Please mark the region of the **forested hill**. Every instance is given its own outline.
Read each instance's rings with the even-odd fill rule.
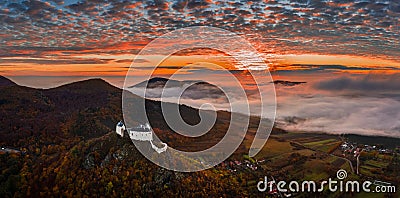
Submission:
[[[50,89],[36,89],[20,86],[13,83],[7,83],[9,79],[1,78],[0,84],[5,85],[0,87],[1,92],[0,99],[0,109],[2,114],[0,122],[0,144],[18,148],[27,146],[32,144],[25,142],[30,140],[34,141],[37,145],[58,144],[78,135],[87,138],[98,137],[107,133],[114,128],[114,124],[122,117],[121,110],[121,90],[108,84],[105,80],[95,79],[87,80],[66,85]]]
[[[103,80],[99,79],[91,79],[73,83],[50,89],[35,89],[18,85],[6,78],[0,76],[0,146],[21,151],[16,153],[0,153],[0,165],[2,172],[0,179],[0,197],[8,197],[67,196],[80,197],[84,195],[93,196],[123,196],[130,197],[140,195],[145,196],[168,195],[173,196],[184,195],[205,195],[212,192],[216,195],[233,194],[239,194],[240,188],[230,186],[235,183],[237,178],[226,176],[222,177],[218,172],[209,170],[190,174],[184,174],[176,173],[162,169],[145,159],[137,150],[128,138],[119,138],[114,132],[116,123],[123,118],[121,107],[122,90],[112,86]],[[146,101],[146,105],[152,125],[155,131],[163,141],[167,141],[170,146],[183,150],[195,150],[209,147],[217,142],[222,138],[229,123],[229,112],[218,112],[217,127],[212,129],[211,133],[199,138],[199,144],[195,144],[191,138],[186,138],[172,133],[163,120],[160,110],[160,102]],[[195,124],[199,121],[198,110],[181,105],[180,109],[185,120],[190,123]],[[204,191],[204,186],[211,187]],[[133,100],[138,96],[132,95]]]

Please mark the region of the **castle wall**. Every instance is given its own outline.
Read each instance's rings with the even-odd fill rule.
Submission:
[[[129,131],[129,135],[132,140],[147,141],[151,141],[153,140],[152,133],[153,132],[143,132]]]

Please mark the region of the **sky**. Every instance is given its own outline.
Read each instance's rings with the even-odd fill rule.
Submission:
[[[150,1],[96,0],[83,1],[73,0],[54,0],[50,1],[34,0],[1,0],[0,5],[0,74],[8,77],[20,84],[40,88],[48,88],[83,79],[100,77],[119,87],[123,86],[125,76],[135,57],[136,61],[135,65],[149,66],[155,64],[156,55],[136,56],[147,44],[166,33],[186,27],[201,26],[217,27],[234,33],[242,37],[252,45],[266,63],[274,80],[303,81],[307,83],[294,86],[276,85],[278,106],[277,119],[286,129],[343,133],[375,134],[400,137],[400,107],[399,103],[400,65],[400,2],[385,0],[306,0],[244,1],[206,0]],[[225,54],[211,50],[190,50],[174,54],[162,63],[155,75],[167,77],[186,65],[198,62],[209,62],[223,66],[240,78],[245,79],[248,74]],[[186,77],[203,79],[208,76],[201,72],[188,72]],[[163,49],[173,46],[174,42],[166,42],[159,47]],[[195,107],[200,101],[186,101]]]
[[[201,1],[116,1],[112,0],[66,1],[59,0],[47,1],[34,0],[28,1],[13,0],[7,1],[2,0],[0,4],[1,57],[0,64],[2,68],[1,75],[22,76],[30,75],[37,76],[114,76],[123,75],[133,58],[148,42],[167,32],[185,27],[196,26],[211,26],[225,29],[245,37],[266,59],[275,60],[277,68],[283,70],[292,64],[338,65],[367,67],[380,66],[398,70],[400,65],[399,46],[400,3],[398,1],[372,0],[347,1],[343,0],[326,0],[322,1],[308,0],[288,1],[284,0],[268,1],[217,1],[211,0]]]

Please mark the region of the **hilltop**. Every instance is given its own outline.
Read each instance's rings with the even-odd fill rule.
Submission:
[[[8,86],[12,86],[17,84],[7,78],[3,76],[0,76],[0,87]]]

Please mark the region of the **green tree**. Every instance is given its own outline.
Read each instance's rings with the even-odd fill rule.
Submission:
[[[106,192],[108,195],[112,193],[113,185],[114,184],[110,181],[107,185],[106,188]]]

